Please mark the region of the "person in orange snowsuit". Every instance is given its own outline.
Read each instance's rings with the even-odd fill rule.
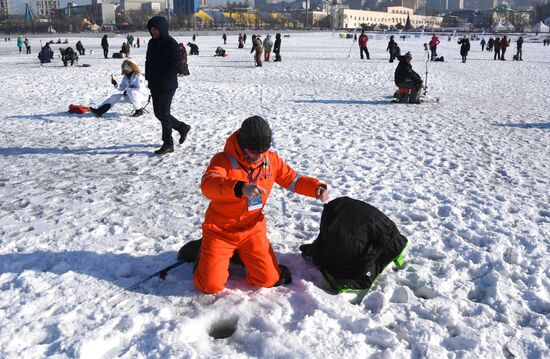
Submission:
[[[290,273],[286,267],[278,264],[272,248],[266,236],[266,220],[261,212],[275,183],[293,192],[326,201],[328,197],[327,185],[317,179],[300,175],[288,165],[274,151],[269,151],[272,133],[268,123],[261,116],[252,116],[243,122],[240,129],[233,133],[227,140],[224,150],[213,157],[201,181],[201,191],[211,201],[206,213],[202,229],[203,234],[199,257],[194,273],[194,286],[203,293],[216,293],[224,289],[229,276],[229,262],[235,251],[248,271],[246,278],[247,283],[254,286],[269,287],[290,283],[291,279]]]

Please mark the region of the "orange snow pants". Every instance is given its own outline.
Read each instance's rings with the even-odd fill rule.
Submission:
[[[215,225],[203,224],[203,235],[198,263],[194,273],[194,285],[199,291],[209,294],[216,293],[224,289],[229,276],[229,261],[236,250],[239,257],[248,271],[246,278],[247,283],[254,286],[270,287],[277,283],[280,277],[280,272],[274,252],[266,236],[266,222],[264,218],[250,229],[239,232],[224,231]]]

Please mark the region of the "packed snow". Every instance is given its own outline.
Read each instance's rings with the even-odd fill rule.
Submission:
[[[80,39],[89,53],[80,57],[79,66],[62,67],[57,44],[54,62],[41,67],[36,57],[40,45],[51,37],[30,37],[33,55],[19,55],[14,40],[0,43],[1,98],[0,105],[0,352],[2,358],[78,357],[83,358],[324,358],[550,358],[550,116],[548,90],[550,48],[535,42],[524,42],[523,62],[510,61],[515,50],[515,36],[505,61],[493,61],[493,53],[482,52],[475,40],[466,64],[460,62],[459,45],[443,36],[438,52],[447,62],[428,64],[428,97],[441,101],[414,105],[392,103],[394,64],[388,63],[387,36],[373,33],[368,44],[372,60],[360,60],[357,44],[329,33],[293,33],[282,39],[282,61],[255,68],[248,40],[245,49],[237,49],[237,34],[228,35],[227,58],[213,57],[216,46],[224,46],[220,34],[196,37],[201,55],[189,57],[190,77],[180,77],[172,114],[193,126],[186,142],[173,153],[159,158],[151,153],[161,145],[160,126],[149,105],[146,115],[132,119],[130,104],[118,104],[102,118],[67,113],[69,104],[98,105],[115,91],[110,83],[111,73],[119,80],[121,59],[103,59],[99,37],[68,37],[71,47]],[[203,295],[193,288],[191,263],[172,269],[164,281],[156,277],[129,291],[120,290],[175,262],[177,250],[188,241],[198,239],[208,200],[200,193],[199,181],[212,155],[222,150],[226,139],[249,116],[258,114],[269,120],[274,132],[273,149],[299,172],[318,177],[329,185],[331,198],[349,196],[370,203],[392,218],[409,241],[404,269],[388,267],[369,293],[334,295],[315,266],[301,257],[298,247],[317,238],[322,208],[321,202],[275,188],[265,209],[269,237],[280,262],[290,267],[294,283],[276,288],[256,288],[245,284],[245,269],[232,266],[227,289],[216,295]],[[397,40],[402,52],[413,52],[413,68],[425,78],[424,44],[430,35]],[[146,46],[131,49],[131,58],[144,68]],[[119,51],[125,35],[110,36],[110,51]],[[190,35],[175,34],[178,41],[191,42]]]

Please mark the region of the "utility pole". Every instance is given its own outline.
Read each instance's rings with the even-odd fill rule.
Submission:
[[[171,16],[170,11],[171,13],[170,6],[170,0],[166,0],[168,12],[167,19],[168,17],[168,22],[170,25],[170,18]]]
[[[309,29],[308,28],[308,1],[310,0],[306,0],[306,7],[305,16],[306,14],[305,23],[305,30]]]

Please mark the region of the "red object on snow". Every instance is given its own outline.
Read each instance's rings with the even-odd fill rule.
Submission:
[[[69,113],[79,114],[83,114],[89,112],[89,108],[85,106],[81,105],[76,105],[73,104],[69,105]]]

